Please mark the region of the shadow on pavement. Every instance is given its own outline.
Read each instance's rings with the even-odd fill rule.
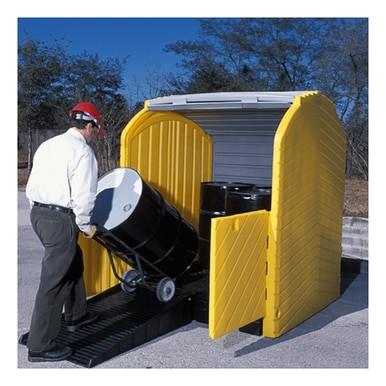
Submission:
[[[261,337],[256,341],[235,351],[234,356],[239,357],[291,340],[298,337],[321,329],[336,320],[346,315],[368,308],[368,292],[367,279],[360,289],[362,293],[362,300],[364,297],[367,301],[359,301],[358,303],[351,301],[352,295],[345,303],[345,293],[358,276],[359,272],[350,272],[344,271],[341,275],[341,296],[334,302],[329,305],[324,309],[314,315],[280,337],[276,339]],[[233,345],[229,341],[228,346]],[[235,343],[241,343],[239,341]]]

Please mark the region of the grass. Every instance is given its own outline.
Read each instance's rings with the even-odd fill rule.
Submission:
[[[344,216],[357,217],[368,217],[368,181],[363,180],[358,178],[346,178],[345,185],[344,208]]]

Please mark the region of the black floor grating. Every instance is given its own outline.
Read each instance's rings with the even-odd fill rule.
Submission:
[[[135,296],[122,292],[119,285],[88,300],[88,309],[99,314],[99,319],[75,332],[67,332],[63,325],[57,340],[60,345],[69,345],[73,350],[73,355],[67,360],[84,367],[93,367],[113,357],[191,322],[193,318],[193,303],[190,298],[192,294],[177,288],[175,298],[168,303],[160,303],[152,292],[143,288],[137,288]]]
[[[57,340],[60,345],[67,345],[73,348],[73,355],[67,360],[83,367],[93,367],[116,356],[189,323],[195,319],[199,321],[207,322],[208,306],[208,272],[197,263],[192,265],[188,272],[180,276],[176,282],[177,287],[175,297],[169,303],[162,303],[157,300],[154,292],[139,286],[134,294],[129,294],[122,291],[118,285],[88,300],[88,309],[98,314],[99,318],[91,324],[75,332],[66,332],[64,322]],[[28,333],[21,336],[20,343],[25,345]]]

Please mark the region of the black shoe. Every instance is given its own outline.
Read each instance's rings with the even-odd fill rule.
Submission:
[[[99,315],[88,311],[83,317],[78,319],[74,321],[66,321],[66,330],[70,332],[73,332],[89,324],[97,319]]]
[[[65,360],[67,358],[72,355],[72,350],[70,347],[66,346],[64,347],[56,347],[50,350],[46,351],[28,351],[28,361],[33,362],[53,362]]]

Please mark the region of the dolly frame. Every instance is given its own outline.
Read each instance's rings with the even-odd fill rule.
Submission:
[[[153,264],[150,262],[133,248],[128,245],[112,232],[99,224],[96,224],[96,232],[95,236],[97,241],[101,243],[105,247],[107,251],[111,268],[116,279],[121,283],[129,287],[134,287],[140,283],[150,291],[155,292],[154,288],[149,283],[148,279],[149,279],[161,276],[161,280],[157,282],[156,292],[160,284],[165,278],[173,282],[174,286],[175,286],[174,280]],[[103,240],[103,235],[107,235],[116,242],[123,247],[124,251],[128,251],[128,255],[134,256],[136,266],[136,270],[139,275],[139,280],[138,277],[133,278],[130,282],[126,280],[118,274],[116,267],[114,263],[113,252]],[[153,270],[157,272],[160,275],[155,275],[145,274],[141,261],[147,265]],[[127,258],[123,258],[122,256],[114,255],[123,261],[127,264],[132,265],[132,261]],[[174,288],[172,297],[167,300],[162,300],[157,296],[158,300],[165,302],[173,299],[175,288]]]

